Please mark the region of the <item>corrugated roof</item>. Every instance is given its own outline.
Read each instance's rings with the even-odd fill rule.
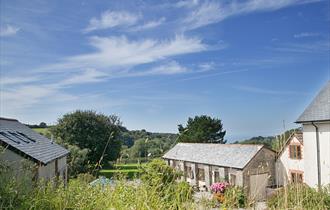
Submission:
[[[330,81],[328,81],[324,88],[321,90],[311,103],[305,110],[301,115],[296,122],[299,123],[305,122],[320,121],[325,121],[330,120]]]
[[[40,134],[36,132],[14,119],[0,118],[0,141],[16,149],[35,160],[39,161],[44,164],[46,164],[55,159],[67,155],[69,151]]]
[[[166,159],[170,159],[181,160],[191,162],[220,166],[243,169],[249,162],[263,147],[263,145],[241,144],[213,144],[191,143],[179,143],[175,146],[162,157]]]

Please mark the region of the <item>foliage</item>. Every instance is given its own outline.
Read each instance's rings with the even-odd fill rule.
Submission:
[[[12,182],[4,182],[4,178],[2,173],[0,173],[0,208],[14,210],[36,209],[51,210],[55,209],[62,210],[66,209],[89,210],[93,210],[114,209],[119,210],[134,209],[138,210],[151,209],[169,210],[186,209],[198,209],[191,197],[191,188],[187,183],[174,181],[162,186],[162,191],[157,187],[152,187],[147,183],[133,184],[124,180],[116,180],[114,186],[99,187],[97,186],[91,186],[81,179],[71,179],[66,188],[62,185],[55,187],[51,182],[47,183],[40,183],[34,188],[25,188],[19,184],[17,179],[11,178]]]
[[[330,186],[324,187],[321,191],[311,188],[306,185],[302,184],[293,184],[285,187],[276,193],[273,197],[268,200],[267,204],[270,209],[326,209],[330,209]]]
[[[179,139],[177,139],[181,142],[200,143],[227,143],[224,139],[226,132],[227,131],[223,131],[223,126],[220,119],[214,118],[209,117],[211,116],[202,115],[200,116],[195,116],[194,118],[190,118],[188,119],[186,127],[182,126],[183,125],[178,125],[179,135]]]
[[[91,152],[87,153],[88,159],[91,163],[96,163],[103,158],[103,161],[116,160],[119,155],[121,146],[120,137],[119,139],[120,131],[120,127],[121,123],[118,117],[113,115],[109,116],[97,113],[93,111],[82,111],[78,110],[72,113],[66,114],[58,120],[58,124],[52,129],[52,132],[55,136],[57,138],[66,145],[73,145],[77,146],[82,149],[87,149]],[[101,158],[101,157],[104,151],[104,156]]]
[[[224,197],[223,206],[229,208],[244,208],[246,205],[247,200],[243,188],[238,186],[230,186],[225,190]]]
[[[241,141],[237,141],[233,143],[238,144],[262,144],[268,147],[268,148],[272,148],[273,142],[275,141],[275,137],[273,136],[269,136],[265,137],[261,136],[256,136],[258,137],[253,137],[249,139]]]
[[[173,146],[177,138],[177,134],[159,133],[154,133],[148,132],[144,130],[139,130],[141,131],[135,130],[137,131],[127,131],[122,135],[126,136],[125,139],[131,138],[133,140],[133,144],[127,144],[123,141],[124,145],[121,152],[121,157],[118,161],[127,162],[137,162],[141,159],[160,157]]]
[[[66,147],[70,152],[67,161],[68,167],[68,171],[70,176],[75,177],[77,174],[84,173],[88,172],[91,167],[89,164],[88,157],[89,149],[85,148],[86,149],[82,149],[75,145],[73,145],[67,144]]]
[[[30,172],[34,166],[34,165],[24,160],[16,165],[21,165],[22,167],[17,169],[16,174],[12,169],[7,162],[1,160],[1,156],[6,148],[0,146],[0,209],[7,209],[5,208],[13,209],[17,206],[24,202],[24,200],[28,198],[32,190],[31,187],[31,176]]]
[[[96,177],[89,173],[82,173],[77,175],[77,180],[78,180],[85,183],[89,183],[96,179]]]
[[[280,151],[285,143],[292,133],[297,131],[300,129],[298,128],[296,129],[292,129],[288,130],[281,134],[280,135],[263,137],[264,136],[253,137],[249,139],[245,140],[239,141],[234,142],[234,144],[262,144],[269,148],[270,148],[276,151]]]
[[[161,186],[166,186],[175,182],[182,174],[166,164],[163,160],[159,159],[155,159],[153,160],[142,167],[143,175],[141,178],[143,182],[151,186],[157,186],[163,187]]]

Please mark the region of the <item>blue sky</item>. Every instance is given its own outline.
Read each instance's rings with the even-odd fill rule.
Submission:
[[[146,129],[150,131],[169,132],[177,132],[177,125],[183,123],[191,116],[205,114],[222,119],[229,141],[259,135],[274,135],[283,131],[283,119],[288,129],[298,126],[293,123],[326,81],[330,79],[329,54],[330,43],[329,36],[329,26],[330,16],[329,1],[307,0],[294,0],[202,1],[43,1],[33,0],[29,1],[1,0],[0,57],[1,78],[0,82],[1,116],[16,118],[25,123],[38,123],[43,121],[52,125],[63,114],[79,109],[90,109],[107,114],[115,114],[121,117],[124,126],[130,129]]]

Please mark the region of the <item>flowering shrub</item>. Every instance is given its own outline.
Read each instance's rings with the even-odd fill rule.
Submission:
[[[211,186],[211,191],[215,193],[224,193],[226,189],[229,185],[229,183],[225,182],[220,182],[216,183],[213,183]]]

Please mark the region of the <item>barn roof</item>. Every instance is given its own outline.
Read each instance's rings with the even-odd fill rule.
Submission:
[[[296,122],[299,123],[307,122],[322,121],[326,121],[330,120],[330,81],[328,81],[326,85],[324,87],[318,94],[311,103],[300,116],[297,120]]]
[[[185,161],[219,166],[243,169],[255,156],[264,146],[263,145],[241,144],[216,144],[194,143],[179,143],[175,146],[164,155],[163,158],[168,159],[182,160]]]
[[[28,157],[37,162],[42,162],[40,163],[46,164],[56,159],[68,155],[69,151],[45,137],[46,136],[41,135],[18,121],[14,119],[0,118],[0,143],[2,144],[9,145],[9,149],[11,149]]]

